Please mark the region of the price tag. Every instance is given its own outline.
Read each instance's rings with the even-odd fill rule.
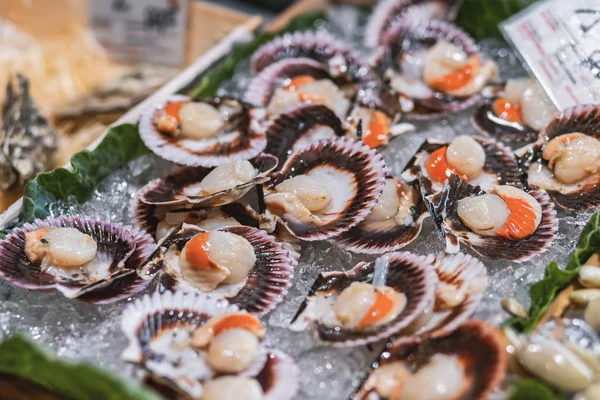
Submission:
[[[90,25],[97,38],[107,49],[112,57],[122,61],[133,62],[145,62],[178,66],[184,62],[188,0],[90,0]]]
[[[502,23],[501,28],[506,38],[517,51],[522,60],[545,89],[553,101],[560,110],[581,104],[600,103],[600,0],[546,0],[537,3]]]

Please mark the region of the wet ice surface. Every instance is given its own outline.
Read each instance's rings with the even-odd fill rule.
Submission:
[[[268,324],[267,345],[284,350],[295,359],[301,370],[301,391],[297,399],[345,399],[362,380],[368,367],[375,358],[382,344],[373,345],[373,351],[365,347],[342,349],[329,348],[315,343],[310,331],[295,333],[286,328],[320,271],[351,269],[357,262],[375,258],[349,253],[325,242],[303,244],[301,258],[291,290],[283,303],[263,320]],[[134,369],[121,363],[120,354],[127,344],[120,330],[120,313],[130,300],[108,305],[97,306],[69,300],[56,293],[29,292],[0,280],[0,336],[6,336],[16,332],[27,332],[34,338],[50,346],[61,356],[72,359],[91,361],[120,373],[133,374]],[[547,263],[555,259],[563,266],[591,213],[577,215],[559,210],[560,227],[558,237],[548,252],[524,264],[484,260],[490,276],[490,285],[476,316],[498,325],[508,316],[501,310],[500,302],[503,297],[515,297],[528,307],[527,285],[540,279]],[[166,173],[173,165],[151,154],[133,162],[125,169],[108,178],[95,192],[92,199],[84,205],[57,204],[52,207],[52,215],[71,214],[84,214],[128,223],[130,204],[138,189],[150,180]],[[472,109],[446,118],[425,122],[416,122],[417,133],[394,139],[383,153],[389,172],[397,176],[423,141],[427,139],[450,140],[460,134],[478,135],[469,120]],[[498,62],[503,78],[523,76],[524,72],[515,57],[496,42],[482,42],[483,50]],[[444,249],[430,220],[426,220],[422,234],[406,250],[421,254],[438,253]],[[239,66],[236,77],[224,85],[219,94],[241,94],[248,83],[248,61]],[[323,23],[322,29],[332,30],[352,43],[361,37],[361,32],[342,26],[330,26]],[[345,10],[343,21],[357,21],[364,17]]]

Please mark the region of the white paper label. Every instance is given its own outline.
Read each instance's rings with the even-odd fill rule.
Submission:
[[[145,62],[170,65],[181,65],[184,58],[188,0],[90,0],[90,25],[96,37],[107,49],[111,56],[119,60],[131,62]]]
[[[530,7],[503,23],[501,27],[507,40],[513,45],[524,62],[546,90],[553,101],[560,110],[581,104],[600,103],[600,0],[545,0]]]

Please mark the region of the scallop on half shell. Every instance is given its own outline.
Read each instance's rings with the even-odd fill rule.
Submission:
[[[524,262],[547,250],[555,238],[558,230],[558,221],[556,217],[556,212],[550,198],[546,192],[538,189],[527,192],[519,190],[520,195],[537,204],[521,207],[523,202],[516,202],[513,209],[507,202],[507,218],[505,224],[498,227],[499,231],[505,228],[510,232],[513,227],[521,229],[524,225],[529,226],[531,221],[536,220],[537,227],[533,227],[533,233],[521,238],[510,238],[509,234],[502,236],[492,233],[486,235],[478,233],[466,226],[459,216],[459,201],[490,194],[479,187],[468,184],[453,174],[446,182],[442,191],[425,197],[433,219],[445,244],[447,253],[458,253],[461,244],[483,257],[493,259],[504,259],[516,262]],[[497,206],[488,215],[496,215]],[[493,193],[494,199],[501,195]],[[508,186],[498,186],[494,190]],[[513,191],[521,188],[511,187]],[[539,210],[535,212],[534,207]]]
[[[562,208],[577,211],[600,207],[600,106],[587,105],[572,108],[564,111],[542,130],[536,142],[515,152],[520,156],[519,163],[528,187],[545,189],[556,204]]]
[[[455,332],[446,337],[430,339],[419,344],[407,345],[393,342],[383,351],[379,358],[373,365],[369,376],[358,392],[353,398],[363,400],[375,400],[394,399],[413,400],[429,398],[447,398],[469,400],[487,399],[500,387],[505,376],[508,363],[504,339],[500,331],[486,322],[475,320],[470,320],[461,325]]]
[[[309,147],[294,153],[288,158],[281,171],[272,175],[272,180],[263,186],[266,209],[261,227],[271,231],[277,221],[284,225],[291,234],[303,240],[310,241],[329,239],[349,230],[365,219],[375,206],[384,186],[386,171],[381,155],[359,142],[344,138],[316,142]]]
[[[138,270],[139,275],[147,279],[155,279],[159,291],[169,290],[173,291],[204,292],[222,298],[244,310],[261,316],[274,309],[284,298],[292,282],[297,261],[290,253],[287,246],[263,231],[247,226],[232,226],[208,232],[196,226],[183,223],[179,228],[174,228],[165,238],[160,241],[155,251]],[[186,276],[183,271],[180,257],[188,242],[198,235],[212,232],[223,232],[233,235],[244,243],[248,242],[250,254],[239,254],[235,257],[255,258],[254,264],[250,265],[245,277],[237,277],[230,283],[220,275],[220,270],[210,272],[219,280],[214,282],[211,276],[194,277],[193,270]],[[222,256],[228,259],[233,256],[227,252]],[[206,282],[211,283],[210,289],[203,284]],[[210,259],[211,264],[220,262]]]
[[[225,164],[213,169],[201,167],[183,167],[175,170],[164,177],[150,182],[138,194],[140,201],[144,203],[159,206],[196,206],[209,207],[220,206],[237,201],[250,191],[255,186],[268,182],[270,173],[277,167],[278,162],[276,158],[269,154],[262,154],[249,161],[243,160]]]
[[[150,373],[152,379],[173,391],[174,395],[183,394],[196,398],[201,396],[212,379],[218,377],[216,372],[211,367],[206,355],[202,355],[203,351],[193,347],[195,331],[210,322],[211,318],[226,318],[229,313],[251,321],[252,317],[243,318],[246,312],[240,312],[237,307],[223,300],[202,294],[164,292],[147,295],[131,304],[123,312],[122,329],[129,341],[129,345],[122,354],[122,360],[138,365]],[[293,361],[286,355],[278,351],[267,350],[259,343],[258,354],[246,369],[232,376],[237,376],[256,380],[261,387],[263,399],[274,400],[278,399],[291,400],[298,389],[298,370]]]
[[[175,95],[160,103],[146,109],[141,115],[139,127],[141,137],[147,147],[160,157],[179,164],[194,166],[213,167],[234,161],[251,159],[263,151],[266,145],[266,136],[259,122],[264,111],[252,107],[234,98],[216,98],[193,100],[186,96]]]
[[[402,112],[413,118],[423,119],[441,116],[445,113],[463,110],[473,105],[479,100],[481,91],[497,74],[497,67],[492,61],[484,60],[473,39],[456,26],[439,20],[424,21],[401,19],[393,23],[385,35],[373,65],[374,69],[396,93]]]
[[[382,272],[376,271],[376,263],[361,262],[349,271],[323,273],[315,282],[309,294],[292,322],[291,329],[298,332],[312,326],[317,340],[336,347],[361,345],[375,342],[399,332],[409,326],[424,312],[434,297],[437,280],[432,256],[425,257],[406,252],[394,252],[380,258],[386,265]],[[373,285],[374,274],[382,274],[377,285]],[[369,295],[370,288],[375,292],[375,298]],[[359,310],[365,310],[364,316],[359,314]]]
[[[20,287],[35,290],[43,290],[56,289],[67,297],[93,303],[107,303],[126,298],[144,289],[148,282],[140,278],[135,271],[152,252],[154,241],[148,234],[128,226],[117,223],[84,217],[60,217],[35,220],[15,229],[0,242],[0,277]],[[80,239],[91,240],[95,244],[92,259],[80,265],[70,265],[66,267],[52,265],[52,261],[44,267],[44,259],[30,259],[26,237],[35,232],[48,233],[52,228],[71,229],[69,234],[82,232]],[[80,249],[80,244],[77,240],[69,242],[56,237],[58,245],[57,250],[62,252],[61,259],[68,251],[70,259],[79,255],[81,251],[77,252],[69,250],[69,246]],[[48,244],[44,236],[40,236],[40,243]]]

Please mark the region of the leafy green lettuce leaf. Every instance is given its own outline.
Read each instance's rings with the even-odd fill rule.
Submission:
[[[199,84],[194,88],[189,91],[191,97],[196,98],[215,96],[221,84],[232,77],[239,62],[243,61],[252,55],[260,46],[276,37],[285,33],[300,30],[314,29],[316,21],[325,18],[325,13],[320,11],[302,14],[291,20],[289,24],[281,30],[275,33],[261,33],[251,42],[239,45],[233,48],[230,55],[223,60],[214,68],[204,75]]]
[[[538,381],[531,379],[524,379],[511,386],[508,395],[508,400],[553,400],[555,397],[552,389],[548,386]]]
[[[582,232],[575,250],[570,257],[565,269],[561,269],[558,264],[554,261],[547,266],[544,278],[530,287],[529,294],[531,301],[531,306],[529,312],[529,318],[525,318],[515,317],[508,320],[504,323],[520,331],[528,332],[534,329],[557,295],[560,291],[570,284],[573,279],[577,276],[580,266],[584,264],[596,251],[600,249],[600,211],[592,216],[590,220],[586,225]]]
[[[40,174],[26,185],[23,198],[22,221],[29,222],[37,218],[43,218],[49,216],[49,207],[54,201],[73,198],[80,203],[87,201],[91,196],[95,188],[108,176],[131,161],[149,152],[140,138],[137,126],[132,124],[124,124],[109,129],[108,133],[95,150],[91,151],[85,150],[75,154],[71,159],[72,172],[62,167],[49,172]]]
[[[498,27],[499,23],[532,4],[538,0],[465,0],[459,11],[455,23],[477,39],[481,39],[493,37],[503,39],[502,35]]]
[[[0,345],[0,372],[18,376],[29,380],[55,394],[65,399],[116,400],[124,399],[137,400],[158,400],[162,398],[133,380],[126,380],[90,364],[66,362],[51,354],[47,349],[32,341],[23,335],[16,335],[3,341]]]

